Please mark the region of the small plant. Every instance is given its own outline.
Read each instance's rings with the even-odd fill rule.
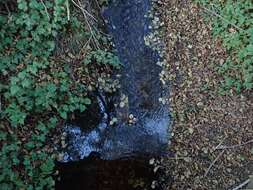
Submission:
[[[203,6],[207,13],[212,15],[211,19],[213,28],[213,32],[214,36],[218,37],[223,40],[223,44],[227,51],[229,56],[225,63],[219,66],[219,73],[224,76],[224,80],[222,84],[223,89],[226,91],[234,88],[237,92],[241,92],[241,90],[249,90],[253,89],[253,18],[252,14],[253,6],[253,2],[249,0],[240,0],[242,1],[232,0],[221,1],[215,0],[197,0]]]
[[[87,93],[86,86],[74,78],[68,59],[62,58],[66,55],[55,56],[56,45],[55,39],[61,36],[69,36],[74,31],[78,31],[80,36],[89,38],[96,33],[87,32],[77,16],[73,16],[69,20],[69,15],[70,5],[68,0],[45,0],[41,1],[37,0],[19,0],[16,2],[12,1],[0,2],[0,8],[5,7],[5,11],[0,13],[0,107],[1,114],[0,127],[0,189],[9,190],[17,189],[24,190],[34,190],[53,189],[54,181],[52,176],[54,169],[54,160],[53,151],[48,141],[49,135],[54,128],[62,123],[67,118],[69,114],[77,110],[82,111],[86,110],[91,103]],[[99,65],[108,64],[114,66],[118,66],[119,62],[116,56],[109,52],[104,50],[91,50],[79,55],[72,56],[72,60],[77,61],[85,57],[86,63]]]
[[[120,66],[120,62],[118,57],[113,54],[113,53],[101,50],[97,50],[90,52],[90,53],[85,59],[83,62],[88,65],[94,62],[98,64],[101,64],[110,65],[116,68],[119,68]]]

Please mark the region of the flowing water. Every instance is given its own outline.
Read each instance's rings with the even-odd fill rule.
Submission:
[[[91,128],[90,115],[84,114],[78,125],[69,124],[66,127],[68,146],[65,150],[64,157],[61,164],[59,162],[59,168],[62,179],[61,183],[57,183],[58,189],[64,189],[69,185],[74,185],[76,181],[87,184],[86,188],[82,188],[77,185],[73,189],[139,189],[147,189],[146,184],[150,187],[150,183],[156,177],[147,163],[150,158],[163,156],[166,152],[169,136],[170,117],[169,116],[168,105],[164,105],[159,102],[159,98],[168,96],[168,89],[163,88],[158,76],[162,68],[155,63],[159,60],[159,54],[144,44],[144,38],[149,32],[149,19],[145,16],[150,9],[151,4],[149,0],[118,0],[111,3],[111,5],[103,11],[104,20],[106,20],[108,31],[111,35],[118,55],[123,65],[119,72],[114,75],[121,75],[120,79],[121,87],[118,93],[108,98],[101,93],[97,94],[95,102],[97,110],[93,113],[100,116],[94,122],[96,126]],[[137,185],[136,188],[132,187],[140,177],[143,188]],[[109,125],[112,118],[117,118],[117,122],[113,126]],[[79,176],[74,178],[72,175]]]

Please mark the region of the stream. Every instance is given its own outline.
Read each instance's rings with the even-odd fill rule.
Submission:
[[[98,92],[94,98],[94,117],[89,114],[84,114],[78,122],[65,125],[65,129],[68,145],[64,151],[64,155],[62,161],[57,164],[61,180],[56,183],[56,189],[92,189],[103,190],[108,189],[113,190],[120,189],[124,190],[145,189],[150,189],[152,181],[155,181],[158,177],[159,171],[156,175],[148,161],[154,157],[159,158],[166,155],[166,149],[168,145],[170,120],[169,110],[169,106],[162,104],[158,99],[162,97],[168,97],[168,89],[163,87],[159,79],[159,74],[163,69],[155,63],[160,59],[159,54],[144,44],[144,38],[150,31],[149,26],[150,22],[146,15],[150,9],[151,3],[149,0],[118,0],[112,2],[109,7],[103,10],[103,16],[107,24],[107,28],[109,33],[112,37],[118,55],[123,66],[115,75],[120,75],[120,81],[121,87],[115,95],[108,97],[102,93]],[[110,126],[110,122],[113,118],[117,118],[117,122]]]

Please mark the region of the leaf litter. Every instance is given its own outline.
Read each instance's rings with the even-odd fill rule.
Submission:
[[[172,178],[172,182],[167,185],[167,189],[185,190],[196,189],[213,189],[217,190],[230,189],[235,189],[248,179],[253,170],[253,145],[252,141],[253,137],[253,100],[249,92],[238,94],[231,91],[229,94],[221,95],[220,91],[220,84],[224,78],[217,73],[217,67],[226,60],[227,55],[220,39],[214,39],[211,34],[211,28],[210,24],[204,21],[203,10],[191,1],[183,0],[158,0],[156,10],[160,15],[161,19],[164,24],[164,37],[166,53],[166,68],[170,82],[170,104],[173,121],[171,141],[169,147],[169,157],[163,161],[163,166],[166,170],[166,174]]]

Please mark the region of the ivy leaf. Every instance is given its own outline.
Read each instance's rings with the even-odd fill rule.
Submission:
[[[27,2],[23,0],[19,0],[17,1],[18,3],[18,7],[20,10],[27,11],[28,7],[27,6]]]
[[[56,85],[52,83],[51,83],[47,85],[47,89],[49,93],[54,93],[57,89]]]
[[[32,82],[28,79],[25,79],[21,82],[22,86],[22,87],[26,88],[24,87],[29,87],[31,83]]]
[[[89,105],[91,104],[91,100],[89,98],[85,98],[84,100],[84,104]]]
[[[35,75],[37,74],[38,70],[37,66],[35,65],[37,64],[32,64],[34,65],[30,65],[27,67],[28,71]]]
[[[34,147],[35,149],[35,145],[33,141],[32,143],[31,141],[27,143],[26,142],[25,146],[28,150],[32,150]]]
[[[51,172],[54,168],[54,163],[52,159],[48,159],[47,161],[40,166],[40,170],[41,169],[43,173],[47,174],[51,173]]]
[[[82,104],[81,103],[79,107],[80,111],[81,112],[82,112],[86,110],[86,106]]]
[[[10,88],[10,92],[12,96],[16,95],[19,90],[20,92],[20,87],[16,85],[12,85]]]
[[[67,119],[67,113],[65,111],[61,111],[60,114],[60,115],[63,119]]]

